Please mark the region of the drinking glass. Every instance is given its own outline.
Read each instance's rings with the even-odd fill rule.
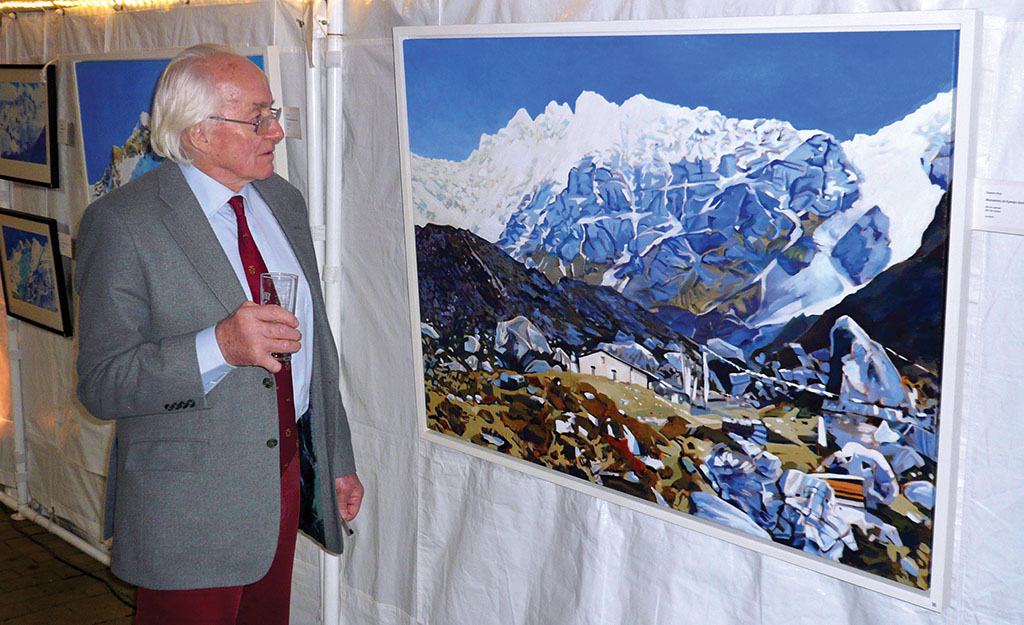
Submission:
[[[297,296],[298,278],[297,274],[278,272],[270,272],[260,274],[260,294],[261,304],[275,304],[294,314]],[[288,362],[292,359],[290,353],[271,353],[272,356],[280,362]]]

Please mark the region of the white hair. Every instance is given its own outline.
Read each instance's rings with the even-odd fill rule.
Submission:
[[[191,156],[181,139],[187,130],[218,112],[220,97],[216,85],[209,75],[206,65],[213,57],[240,56],[228,48],[213,44],[200,44],[183,50],[171,60],[161,75],[153,98],[150,141],[152,149],[157,155],[179,163],[191,164]]]

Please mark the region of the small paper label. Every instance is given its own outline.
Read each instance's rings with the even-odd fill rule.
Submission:
[[[300,111],[298,107],[287,106],[282,108],[282,116],[281,121],[286,137],[298,139],[302,139],[302,129]]]
[[[73,258],[73,252],[72,239],[70,235],[66,233],[58,233],[58,242],[60,253],[63,256],[69,258]]]
[[[57,137],[58,143],[71,146],[74,142],[73,124],[69,120],[59,119],[57,127]]]
[[[315,241],[326,241],[326,225],[320,224],[322,225],[314,225],[310,227],[312,239]]]
[[[974,215],[972,227],[979,230],[1019,235],[1024,235],[1024,183],[977,179]]]

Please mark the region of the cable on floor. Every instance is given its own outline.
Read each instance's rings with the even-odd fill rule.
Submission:
[[[8,520],[12,528],[28,540],[39,546],[55,559],[65,565],[91,578],[104,584],[116,599],[126,606],[134,610],[136,606],[134,602],[123,597],[121,593],[110,584],[108,580],[103,579],[60,557],[45,544],[35,539],[34,536],[27,533],[18,526],[14,519],[8,516]]]

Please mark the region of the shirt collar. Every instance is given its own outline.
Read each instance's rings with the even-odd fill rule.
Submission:
[[[251,203],[250,196],[251,184],[247,184],[238,192],[233,191],[192,165],[177,163],[207,219],[210,219],[225,206],[230,198],[236,195],[242,195],[245,199],[247,204]]]

